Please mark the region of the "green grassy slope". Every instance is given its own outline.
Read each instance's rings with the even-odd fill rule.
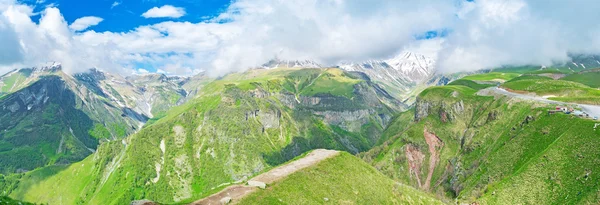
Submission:
[[[484,167],[490,173],[500,173],[492,169],[499,169],[506,163],[506,158],[516,155],[509,152],[523,151],[528,157],[524,159],[518,159],[512,169],[504,173],[503,179],[487,187],[481,200],[485,204],[495,204],[507,202],[514,204],[595,204],[600,201],[597,191],[600,187],[599,183],[593,179],[600,177],[598,170],[600,163],[592,156],[598,156],[600,152],[597,148],[600,143],[600,131],[593,129],[594,123],[588,120],[579,119],[564,115],[558,115],[541,119],[531,124],[531,128],[524,131],[525,133],[516,136],[515,143],[521,143],[527,146],[508,145],[499,149],[495,155],[491,155],[488,164],[497,164],[493,166]],[[563,124],[568,122],[569,126]],[[482,174],[483,178],[487,174]]]
[[[486,88],[496,86],[493,84],[480,84],[476,82],[470,80],[464,79],[460,79],[447,84],[450,85],[460,85],[468,87],[479,90],[480,89],[484,89]]]
[[[94,151],[101,141],[121,139],[134,131],[140,122],[127,116],[125,111],[113,104],[105,95],[97,93],[93,88],[71,77],[60,71],[38,71],[35,75],[35,79],[27,79],[33,83],[21,89],[2,97],[0,101],[0,151],[0,174],[8,174],[24,172],[40,167],[57,163],[64,164],[82,160]],[[24,69],[18,72],[23,72],[28,69]]]
[[[86,204],[86,199],[94,197],[86,194],[82,195],[82,193],[94,193],[95,186],[105,183],[107,179],[115,169],[118,161],[124,157],[124,150],[125,146],[116,141],[104,145],[93,155],[82,161],[68,165],[54,165],[40,168],[28,173],[21,177],[17,186],[10,195],[13,198],[29,201],[51,204]]]
[[[571,74],[561,79],[562,80],[571,81],[580,83],[584,84],[593,88],[600,88],[600,71],[598,70],[594,70],[594,72],[583,72],[579,73]]]
[[[593,157],[600,155],[600,150],[593,148],[600,146],[600,132],[593,129],[594,121],[580,119],[567,115],[547,115],[547,110],[552,108],[525,102],[514,101],[503,98],[483,97],[474,95],[478,86],[469,87],[453,85],[428,89],[420,95],[414,113],[415,117],[407,121],[394,121],[383,135],[392,136],[384,144],[360,155],[368,162],[393,179],[432,192],[439,196],[451,199],[458,198],[459,202],[477,202],[485,204],[563,204],[596,203],[599,198],[597,194],[598,183],[588,180],[598,176],[596,171],[600,166],[600,162]],[[431,188],[418,184],[420,179],[422,185],[430,173],[430,160],[433,156],[428,142],[425,137],[427,132],[439,137],[440,143],[434,150],[440,155],[431,174]],[[395,126],[407,129],[389,129]]]
[[[507,81],[519,76],[521,74],[515,73],[508,73],[494,72],[490,72],[492,73],[479,74],[467,76],[462,79],[476,81],[491,81],[496,80]]]
[[[530,92],[539,95],[554,95],[550,99],[566,102],[573,102],[589,104],[600,104],[600,90],[596,89],[575,81],[559,80],[554,80],[550,78],[540,77],[531,77],[523,78],[519,77],[503,84],[502,87],[508,88],[514,91]],[[567,76],[568,79],[571,76]]]
[[[81,110],[76,109],[76,98],[74,93],[64,88],[64,83],[56,76],[42,79],[31,86],[16,93],[10,94],[0,101],[0,121],[4,122],[0,124],[0,173],[4,174],[18,172],[24,170],[31,170],[48,164],[61,163],[81,160],[91,153],[88,149],[95,149],[98,144],[97,140],[93,139],[87,132],[93,127],[93,121]],[[45,98],[45,93],[52,93],[50,97]],[[37,98],[33,94],[38,94]]]
[[[17,71],[8,73],[8,74],[1,76],[0,77],[0,97],[16,91],[28,85],[27,79],[30,75],[31,73],[31,69],[22,69]]]
[[[87,204],[124,204],[136,199],[148,199],[163,203],[190,202],[215,192],[230,183],[246,179],[293,158],[313,148],[322,148],[344,150],[354,153],[365,151],[377,144],[383,129],[397,112],[392,106],[400,104],[369,82],[336,69],[275,69],[271,70],[254,70],[241,74],[233,74],[206,85],[194,100],[172,110],[168,114],[127,139],[127,147],[103,161],[95,159],[103,155],[96,154],[85,159],[85,166],[93,163],[94,169],[81,168],[82,163],[75,164],[49,176],[38,178],[23,178],[19,184],[38,184],[34,186],[18,186],[11,196],[20,199],[25,198],[35,202],[59,203],[57,198],[44,197],[43,189],[59,182],[66,186],[81,187],[80,192],[73,193],[68,189],[56,189],[56,195],[72,195],[68,203],[83,202]],[[352,92],[330,92],[322,87],[332,86],[336,82],[350,82],[344,86],[352,87]],[[68,180],[64,177],[76,172],[87,180]],[[123,146],[118,143],[110,143],[100,147]]]
[[[260,190],[243,199],[238,204],[321,204],[326,203],[341,204],[443,204],[442,202],[427,194],[408,186],[395,182],[380,173],[375,169],[359,159],[347,153],[343,153],[332,158],[325,160],[314,166],[301,170],[270,186],[264,190]]]
[[[3,196],[1,197],[0,198],[0,205],[34,205],[31,203],[25,202],[12,199],[8,197]]]

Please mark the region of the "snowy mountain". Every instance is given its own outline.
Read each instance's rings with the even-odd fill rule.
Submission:
[[[414,100],[415,95],[414,93],[416,87],[424,87],[421,85],[436,85],[452,79],[436,76],[435,69],[435,60],[427,56],[412,52],[405,51],[401,53],[393,58],[385,60],[370,60],[363,62],[355,62],[341,63],[338,65],[332,65],[326,66],[315,61],[309,60],[283,60],[276,58],[262,65],[260,68],[266,69],[279,68],[313,68],[338,67],[344,70],[365,73],[372,81],[380,83],[390,93],[399,99],[403,99],[405,102],[410,103]],[[446,79],[439,82],[440,79]]]
[[[427,56],[409,52],[404,52],[394,58],[384,61],[393,68],[403,73],[408,77],[414,81],[421,81],[425,80],[429,77],[434,73],[435,61]]]
[[[435,60],[426,56],[420,54],[409,52],[403,52],[391,59],[383,60],[374,60],[358,63],[342,63],[339,67],[345,70],[350,71],[362,72],[366,74],[374,81],[382,84],[385,89],[396,97],[410,104],[414,99],[414,90],[421,85],[438,84],[439,77],[435,78]]]

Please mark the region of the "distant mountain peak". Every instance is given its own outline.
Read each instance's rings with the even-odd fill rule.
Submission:
[[[421,78],[422,77],[427,76],[433,73],[435,65],[435,61],[433,59],[423,55],[407,51],[404,51],[395,57],[384,61],[393,68],[401,71],[407,74],[412,75],[420,75],[418,76],[412,76]]]
[[[321,68],[324,66],[313,60],[283,60],[278,58],[274,58],[261,66],[263,68],[271,69],[272,68]]]
[[[357,63],[356,62],[350,63],[341,63],[340,68],[350,71],[359,71],[367,73],[374,77],[375,79],[386,80],[384,79],[395,81],[413,83],[419,83],[425,81],[434,74],[435,60],[424,55],[408,51],[406,51],[401,53],[393,58],[385,60],[373,60]]]
[[[48,62],[44,64],[39,66],[33,67],[31,68],[33,72],[54,72],[61,71],[62,69],[62,64],[58,62]]]

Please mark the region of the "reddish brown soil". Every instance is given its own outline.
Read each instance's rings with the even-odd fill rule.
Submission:
[[[408,160],[409,170],[409,176],[415,175],[417,182],[419,187],[422,187],[422,185],[420,177],[420,170],[422,166],[425,156],[418,148],[410,144],[406,145],[405,153]]]
[[[439,151],[437,151],[443,147],[443,142],[434,134],[430,132],[425,127],[424,132],[424,136],[427,143],[429,147],[430,156],[429,159],[429,168],[427,177],[425,183],[423,187],[424,190],[429,190],[430,188],[431,181],[435,168],[439,161]]]
[[[198,201],[191,203],[194,205],[220,205],[222,204],[220,200],[226,197],[229,197],[233,199],[238,199],[253,192],[257,190],[257,188],[255,187],[246,186],[242,185],[233,185],[220,192],[210,196]]]

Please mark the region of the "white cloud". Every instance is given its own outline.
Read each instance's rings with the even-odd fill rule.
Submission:
[[[19,61],[7,62],[1,62],[0,65],[3,69],[12,68],[37,66],[49,62],[57,61],[62,63],[65,71],[70,73],[83,71],[93,67],[102,68],[121,73],[127,72],[127,63],[122,59],[129,54],[118,51],[117,47],[103,46],[96,46],[87,44],[76,39],[77,34],[72,31],[57,8],[47,8],[41,12],[41,17],[38,24],[30,19],[32,8],[14,3],[11,5],[7,5],[4,9],[0,11],[0,20],[11,25],[8,31],[2,31],[3,34],[8,33],[12,30],[17,36],[17,40],[7,41],[3,39],[1,45],[11,45],[22,52],[22,56]],[[5,56],[10,53],[3,48],[0,52],[0,56]],[[18,45],[11,44],[11,42],[18,42]],[[2,8],[2,3],[0,0],[0,8]]]
[[[14,30],[13,26],[4,16],[0,16],[0,42],[3,42],[3,44],[0,48],[0,65],[11,64],[16,63],[22,61],[23,57],[22,49],[19,44],[19,39],[16,32]]]
[[[82,32],[71,31],[57,8],[46,8],[39,23],[31,21],[32,6],[22,5],[10,0],[0,0],[0,12],[5,19],[0,18],[0,58],[0,67],[24,66],[47,61],[59,61],[72,73],[95,67],[112,72],[127,73],[136,72],[140,63],[165,73],[179,75],[193,74],[203,70],[212,75],[219,75],[259,65],[277,56],[283,59],[312,59],[324,64],[334,64],[340,61],[359,61],[391,57],[404,48],[438,57],[440,71],[470,70],[512,64],[549,64],[554,61],[567,59],[567,52],[600,52],[600,12],[600,4],[595,4],[588,0],[574,0],[568,4],[527,0],[480,0],[472,2],[437,0],[387,0],[371,1],[349,0],[313,0],[291,1],[269,0],[240,0],[232,2],[228,9],[217,17],[199,23],[166,21],[157,24],[140,26],[127,32],[97,32],[92,29]],[[447,37],[431,40],[415,40],[415,36],[430,30],[446,29],[450,31]],[[155,13],[148,16],[183,16],[183,11],[159,15]],[[150,10],[160,10],[166,6]]]
[[[122,2],[116,1],[112,3],[111,8],[112,9],[115,7],[119,6]]]
[[[101,21],[102,23],[103,19],[99,17],[91,16],[87,16],[75,20],[69,27],[71,29],[75,31],[80,31],[85,30],[90,27],[93,26],[98,25]]]
[[[184,16],[186,13],[184,8],[180,7],[175,7],[171,5],[165,5],[161,7],[154,7],[142,14],[143,17],[148,18],[167,18],[165,17],[172,18],[178,18]]]
[[[568,52],[600,53],[600,29],[599,14],[600,5],[591,0],[575,0],[568,3],[549,1],[523,0],[480,0],[469,4],[467,11],[461,13],[459,21],[453,25],[453,31],[445,42],[440,55],[439,70],[447,72],[453,72],[461,70],[472,70],[509,65],[540,64],[548,65],[554,62],[565,61],[569,59]]]
[[[134,73],[138,74],[146,74],[150,73],[148,70],[140,68],[141,69],[137,69],[137,72]]]

